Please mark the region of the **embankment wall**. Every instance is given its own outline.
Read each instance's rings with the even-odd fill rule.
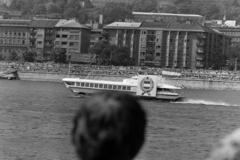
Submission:
[[[187,88],[196,89],[202,89],[221,90],[233,90],[240,91],[240,82],[232,81],[216,81],[208,80],[188,79],[167,78],[166,79],[166,83],[178,86],[183,86]],[[68,74],[57,73],[29,72],[18,72],[19,76],[21,80],[42,81],[48,81],[61,82],[62,79],[68,77]],[[88,78],[89,79],[109,80],[116,81],[121,81],[125,78],[127,78],[130,76],[116,75],[89,75]],[[88,76],[85,74],[70,74],[69,77],[74,78],[74,77],[79,78],[85,78]]]

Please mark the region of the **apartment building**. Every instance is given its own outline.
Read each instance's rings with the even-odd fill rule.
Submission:
[[[83,53],[87,53],[90,45],[90,28],[77,22],[74,20],[63,20],[45,19],[23,20],[2,19],[0,22],[0,54],[6,54],[10,52],[14,51],[20,54],[26,51],[31,51],[36,52],[37,56],[37,60],[49,60],[53,51],[60,49],[65,49],[68,56],[73,53],[78,54]]]
[[[114,23],[107,25],[104,28],[104,32],[107,33],[108,33],[108,40],[110,44],[113,44],[117,46],[123,47],[128,47],[130,55],[129,56],[133,62],[133,63],[137,64],[138,56],[139,44],[139,40],[140,32],[139,28],[141,24],[142,23],[132,23],[118,22],[114,22]]]
[[[138,29],[140,29],[139,52],[138,64],[141,65],[150,65],[161,66],[161,58],[163,54],[162,52],[163,34],[165,29],[168,25],[167,23],[155,22],[154,23],[150,22],[144,22],[146,23],[142,23],[141,27]]]
[[[136,34],[135,39],[129,39],[129,44],[134,44],[133,51],[134,52],[130,52],[130,57],[137,58],[136,65],[153,66],[175,68],[187,68],[192,69],[203,68],[207,68],[211,67],[213,61],[221,54],[225,54],[227,47],[230,43],[230,38],[217,31],[207,27],[196,24],[163,23],[159,22],[128,23],[123,22],[119,23],[115,22],[115,23],[105,26],[104,31],[109,31],[109,39],[111,44],[115,44],[121,46],[126,42],[126,37],[120,35],[123,31],[125,35],[130,30],[123,27],[129,26],[134,27],[134,31]]]
[[[131,12],[133,13],[134,21],[137,22],[156,22],[171,23],[175,22],[188,23],[203,23],[204,19],[204,17],[200,15],[192,14],[182,14],[164,13],[160,13],[142,12]]]
[[[84,53],[87,53],[90,45],[90,27],[87,26],[79,23],[74,20],[61,20],[56,24],[55,29],[56,29],[55,42],[55,48],[56,50],[61,49],[65,49],[67,54],[68,58],[72,55]]]
[[[0,54],[6,54],[10,52],[14,52],[21,53],[27,50],[28,49],[29,41],[29,33],[28,29],[29,23],[32,21],[28,20],[6,20],[2,19],[1,21],[0,19]]]
[[[232,38],[232,44],[240,44],[240,27],[236,26],[237,27],[225,26],[212,26],[211,28],[215,29],[219,31],[223,34],[228,36]]]
[[[59,21],[60,20],[55,20],[49,19],[39,20],[35,19],[34,21],[33,19],[29,25],[29,31],[30,35],[29,40],[30,41],[29,45],[29,49],[36,52],[37,54],[37,58],[38,60],[49,59],[51,58],[51,54],[54,50],[55,31],[55,26]]]

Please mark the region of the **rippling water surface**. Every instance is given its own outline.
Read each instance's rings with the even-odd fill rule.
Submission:
[[[0,160],[76,160],[73,146],[71,144],[70,135],[70,131],[72,127],[72,118],[83,99],[74,97],[61,83],[43,82],[17,81],[0,80]],[[141,101],[145,108],[148,114],[147,140],[140,153],[136,159],[141,160],[202,160],[206,157],[214,144],[225,135],[240,126],[240,92],[232,91],[189,90],[183,92],[189,97],[184,103],[164,103],[157,101]]]

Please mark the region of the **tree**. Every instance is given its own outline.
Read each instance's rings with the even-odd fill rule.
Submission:
[[[227,52],[226,54],[228,62],[228,65],[232,68],[234,67],[236,60],[239,60],[240,58],[240,46],[239,44],[236,44],[232,45],[227,48]]]
[[[52,53],[52,60],[56,63],[66,63],[66,57],[67,59],[66,54],[66,50],[65,49],[61,49],[59,50],[58,50]]]
[[[95,45],[89,48],[89,53],[94,54],[97,56],[97,60],[99,64],[105,63],[104,62],[106,58],[106,53],[107,53],[106,49],[108,46],[110,44],[104,41],[100,41],[102,42],[98,42],[94,44]]]
[[[106,3],[106,4],[101,10],[102,15],[103,13],[104,19],[104,24],[108,24],[116,21],[125,21],[125,19],[133,19],[133,16],[131,10],[127,10],[129,9],[125,8],[125,5],[121,3]]]
[[[25,62],[34,62],[36,55],[36,53],[31,51],[27,51],[23,53],[23,58]]]
[[[18,54],[14,51],[12,51],[7,53],[3,56],[5,61],[15,61],[19,60]]]
[[[157,8],[156,8],[158,5],[156,1],[154,0],[136,0],[133,4],[133,11],[138,12],[151,12],[156,11]]]
[[[87,11],[84,9],[81,10],[77,13],[78,21],[83,24],[85,24],[89,19],[89,14],[85,12]]]
[[[113,64],[116,65],[129,65],[131,63],[129,55],[130,55],[129,52],[129,48],[127,47],[116,47],[114,51],[112,53],[112,59],[111,59]]]
[[[44,4],[37,4],[39,5],[35,5],[33,10],[34,14],[41,14],[39,15],[44,14],[47,12],[46,8]]]
[[[67,19],[72,18],[76,18],[78,13],[77,14],[77,10],[73,8],[69,8],[65,10],[63,14],[65,16],[63,17]]]
[[[61,10],[59,6],[53,3],[50,3],[46,4],[46,7],[48,14],[61,13]]]

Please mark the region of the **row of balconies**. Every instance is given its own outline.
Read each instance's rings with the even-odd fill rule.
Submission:
[[[0,46],[15,46],[26,47],[28,45],[24,44],[0,44]]]

